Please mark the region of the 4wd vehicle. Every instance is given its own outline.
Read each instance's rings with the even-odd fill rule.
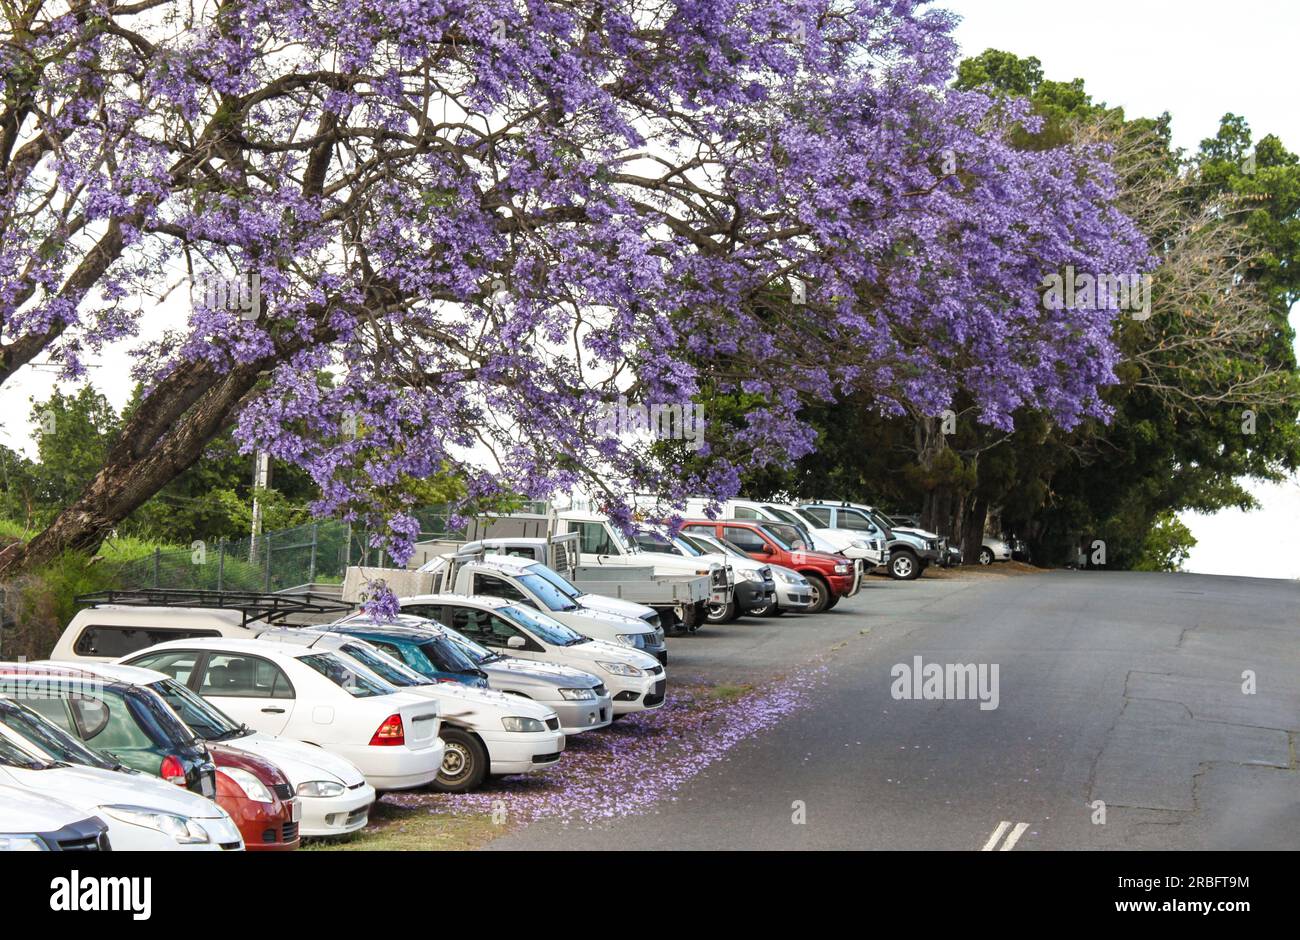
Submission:
[[[889,550],[888,572],[895,580],[912,580],[920,576],[931,563],[943,563],[947,555],[946,543],[936,535],[906,528],[897,529],[892,526],[890,520],[871,507],[862,504],[823,502],[806,503],[801,508],[808,514],[827,524],[855,530],[886,539]]]
[[[730,554],[711,545],[701,544],[679,537],[670,539],[655,532],[641,532],[635,541],[643,550],[677,554],[683,557],[696,558],[728,565],[736,574],[732,600],[725,604],[709,604],[707,620],[711,623],[725,623],[749,613],[764,614],[772,608],[775,602],[776,586],[770,566],[755,561],[742,553]]]
[[[732,545],[756,560],[778,564],[796,571],[808,580],[812,590],[812,600],[808,609],[812,614],[833,608],[842,597],[855,595],[860,588],[862,563],[851,561],[843,556],[809,550],[804,530],[792,525],[770,522],[687,520],[682,525],[683,532],[713,536]]]
[[[91,852],[112,850],[107,825],[96,816],[89,815],[69,804],[19,787],[0,785],[0,852],[51,851]]]
[[[522,604],[513,604],[501,598],[443,594],[399,599],[403,611],[443,623],[485,647],[525,659],[557,663],[590,672],[603,680],[612,692],[614,717],[663,706],[667,675],[663,666],[652,656],[626,646],[584,636],[544,613]]]
[[[778,522],[796,526],[805,530],[810,541],[808,546],[815,550],[861,560],[866,569],[888,562],[887,547],[882,539],[865,535],[859,531],[854,531],[823,524],[794,505],[773,502],[733,499],[722,504],[720,518],[726,520],[763,521]],[[687,513],[695,517],[707,516],[708,501],[699,497],[687,502]]]
[[[781,565],[759,563],[733,546],[719,540],[715,537],[698,532],[692,533],[681,532],[679,538],[696,545],[703,551],[726,553],[739,573],[746,564],[759,569],[765,568],[771,572],[776,595],[768,605],[748,611],[755,616],[780,616],[788,612],[805,612],[812,602],[812,588],[808,580],[796,571]]]
[[[410,614],[399,614],[394,621],[377,621],[364,613],[333,624],[317,626],[310,629],[361,638],[425,677],[434,678],[423,647],[431,638],[441,638],[453,643],[487,675],[490,689],[530,699],[551,708],[559,718],[561,730],[568,736],[608,726],[612,719],[612,705],[609,690],[600,679],[588,672],[549,662],[522,659],[491,650],[437,621]]]

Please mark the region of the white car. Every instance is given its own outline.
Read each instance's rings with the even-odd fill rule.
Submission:
[[[226,812],[210,800],[157,778],[88,766],[66,764],[53,759],[38,746],[18,744],[12,734],[0,735],[0,784],[55,798],[105,822],[113,850],[123,851],[206,850],[243,850],[244,844],[237,827]]]
[[[128,656],[126,665],[83,660],[77,667],[92,674],[145,686],[158,694],[200,739],[260,757],[276,765],[287,778],[301,804],[300,836],[325,837],[345,835],[365,827],[377,794],[355,765],[321,748],[256,731],[236,721],[187,687],[202,654],[195,651],[169,651]]]
[[[439,705],[442,722],[440,734],[445,746],[442,768],[433,786],[442,792],[464,792],[479,787],[490,773],[499,776],[524,774],[540,770],[559,761],[566,739],[554,710],[524,698],[453,682],[439,682],[426,678],[364,640],[343,634],[297,630],[276,630],[262,634],[258,639],[315,650],[329,650],[350,660],[383,681],[408,693],[434,700]]]
[[[79,852],[112,850],[103,821],[67,803],[16,787],[0,785],[0,852],[39,851],[72,851]]]
[[[547,581],[584,610],[600,614],[607,614],[630,620],[641,620],[658,631],[660,627],[660,614],[652,607],[610,596],[584,592],[561,574],[540,561],[509,555],[490,554],[485,556],[497,560],[506,560]],[[483,542],[491,553],[493,539]],[[556,612],[548,611],[554,617]]]
[[[477,643],[522,659],[559,663],[591,673],[603,679],[612,693],[614,717],[661,707],[665,698],[666,676],[664,667],[650,654],[616,643],[587,637],[554,618],[529,606],[494,597],[443,594],[418,596],[398,599],[403,612],[429,618],[445,624]]]
[[[145,654],[185,651],[203,654],[186,684],[236,721],[263,733],[315,745],[357,766],[370,785],[380,791],[418,788],[433,782],[442,766],[444,747],[439,735],[438,705],[424,698],[402,693],[334,653],[257,640],[203,637],[161,643],[130,657],[133,664],[143,662]]]
[[[678,538],[697,545],[703,549],[726,554],[737,572],[757,572],[765,568],[770,569],[776,590],[776,601],[766,607],[750,610],[752,616],[780,616],[786,612],[804,612],[812,604],[812,588],[810,582],[795,570],[780,565],[760,562],[713,536],[700,533],[681,533]]]
[[[990,565],[996,561],[1011,561],[1013,557],[1012,547],[1005,541],[995,537],[985,536],[978,556],[979,565]]]

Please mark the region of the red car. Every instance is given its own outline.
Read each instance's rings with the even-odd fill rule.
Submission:
[[[713,520],[688,520],[681,525],[682,531],[714,536],[732,545],[756,560],[789,568],[804,576],[812,587],[813,598],[807,612],[816,613],[833,608],[842,597],[855,595],[860,588],[861,572],[858,562],[843,556],[811,550],[811,536],[794,525],[769,521]]]
[[[208,747],[216,765],[217,803],[229,813],[241,833],[247,851],[286,851],[298,848],[300,841],[299,833],[300,805],[287,778],[277,766],[259,757],[240,750],[209,743]]]

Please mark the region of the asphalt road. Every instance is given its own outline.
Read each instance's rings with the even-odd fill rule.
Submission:
[[[901,583],[872,578],[863,593],[822,616],[736,623],[704,635],[670,640],[670,675],[713,681],[769,682],[798,665],[822,657],[828,665],[805,707],[690,780],[652,812],[578,828],[543,820],[493,841],[493,849],[984,849],[1067,849],[1300,848],[1300,583],[1206,576],[1065,571],[1023,576]],[[998,665],[997,708],[981,709],[979,699],[895,699],[893,667],[921,663]],[[1253,673],[1254,693],[1243,690],[1247,671]]]

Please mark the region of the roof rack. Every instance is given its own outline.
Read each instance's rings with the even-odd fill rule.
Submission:
[[[80,605],[112,604],[126,606],[218,609],[239,611],[242,615],[242,627],[253,621],[262,621],[272,625],[294,614],[335,614],[352,612],[356,605],[323,595],[309,593],[287,594],[227,591],[140,589],[136,590],[104,590],[76,596],[74,601]]]

